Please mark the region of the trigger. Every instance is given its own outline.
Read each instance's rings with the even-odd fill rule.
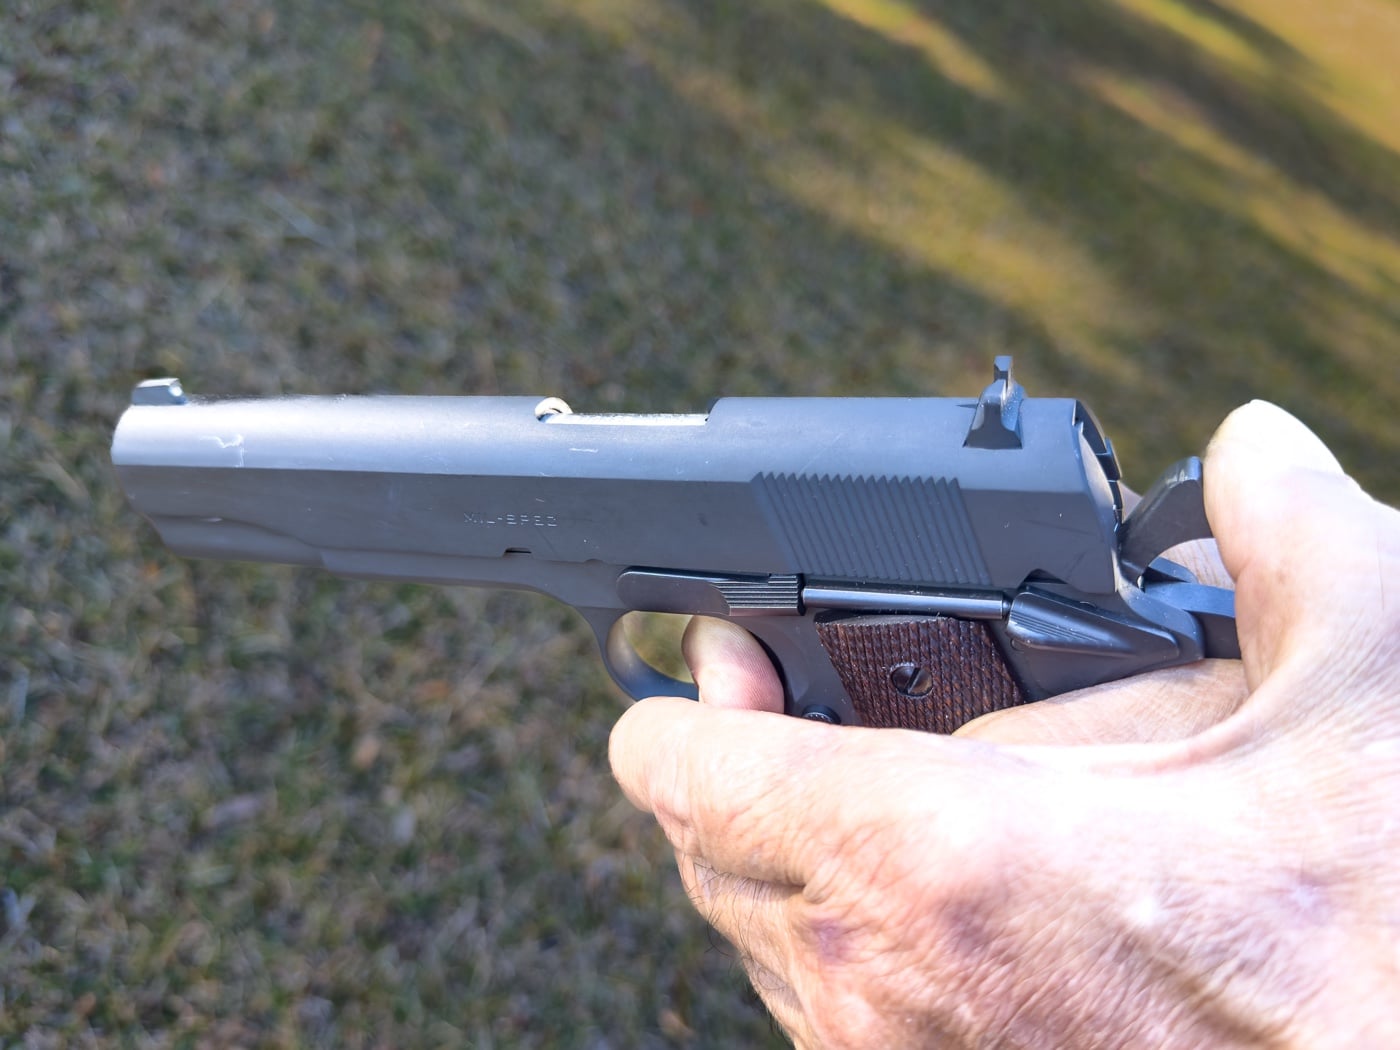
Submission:
[[[1136,581],[1156,557],[1175,545],[1191,540],[1207,538],[1212,535],[1205,511],[1201,460],[1194,456],[1182,460],[1167,469],[1153,485],[1119,528],[1118,535],[1119,557],[1126,574]]]

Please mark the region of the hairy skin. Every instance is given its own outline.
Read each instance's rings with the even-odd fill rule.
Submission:
[[[1235,581],[1243,660],[1180,668],[984,717],[950,738],[903,731],[835,728],[781,716],[781,687],[763,652],[744,631],[718,621],[695,621],[685,645],[704,702],[655,699],[634,706],[612,734],[612,767],[627,796],[662,823],[697,909],[739,948],[756,989],[798,1047],[1387,1047],[1400,1045],[1400,599],[1400,513],[1369,500],[1307,429],[1278,408],[1257,402],[1230,415],[1207,453],[1207,506],[1224,568]],[[1203,573],[1220,573],[1209,549],[1190,553]]]

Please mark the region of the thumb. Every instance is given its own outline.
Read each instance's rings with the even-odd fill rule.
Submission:
[[[1310,699],[1321,702],[1341,684],[1373,664],[1394,638],[1400,617],[1384,594],[1388,579],[1393,590],[1400,579],[1400,515],[1370,498],[1343,470],[1321,441],[1297,419],[1273,405],[1256,401],[1232,412],[1213,437],[1206,458],[1206,509],[1225,564],[1236,582],[1236,609],[1245,674],[1252,690],[1280,672],[1320,677]]]

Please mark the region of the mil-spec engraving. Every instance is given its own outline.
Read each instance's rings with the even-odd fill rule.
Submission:
[[[463,524],[491,527],[496,526],[520,526],[540,528],[555,528],[560,525],[557,516],[551,514],[531,513],[516,513],[512,512],[498,513],[467,512],[463,514]]]

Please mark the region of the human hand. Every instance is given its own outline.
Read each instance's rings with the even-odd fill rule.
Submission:
[[[1400,1045],[1400,609],[1400,513],[1369,500],[1304,426],[1277,408],[1257,402],[1233,413],[1214,438],[1206,461],[1207,511],[1235,586],[1243,663],[1210,661],[987,716],[950,738],[889,729],[836,728],[781,716],[781,687],[761,649],[742,632],[711,620],[691,631],[686,647],[704,703],[655,698],[632,707],[613,730],[613,770],[632,802],[654,813],[674,846],[683,879],[700,913],[737,946],[756,989],[799,1047]]]

